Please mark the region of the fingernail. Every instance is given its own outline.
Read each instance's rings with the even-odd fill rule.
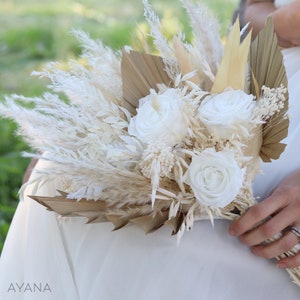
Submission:
[[[282,262],[278,262],[277,265],[278,268],[282,269],[283,268],[287,268],[287,267],[286,263]]]

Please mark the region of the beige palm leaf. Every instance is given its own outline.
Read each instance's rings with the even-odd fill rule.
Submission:
[[[234,89],[239,89],[244,90],[245,85],[246,81],[246,74],[247,62],[250,44],[251,38],[251,34],[248,34],[242,43],[240,43],[240,32],[238,19],[233,26],[232,30],[229,36],[224,50],[224,54],[219,68],[213,85],[211,91],[213,93],[222,93],[226,88],[230,87]]]
[[[165,70],[165,66],[162,58],[158,56],[148,54],[140,53],[136,51],[127,51],[123,50],[122,52],[121,73],[122,77],[124,106],[131,114],[136,115],[136,109],[138,106],[138,101],[149,94],[150,89],[154,89],[158,92],[157,84],[164,84],[167,86],[171,86],[171,80],[167,74]]]
[[[250,67],[252,75],[252,80],[250,86],[250,92],[256,96],[260,95],[262,86],[272,87],[276,88],[282,85],[287,87],[287,79],[285,69],[283,63],[283,57],[277,42],[277,38],[274,32],[274,26],[271,18],[269,18],[264,29],[258,35],[251,45],[250,52]],[[282,139],[286,137],[288,132],[289,120],[287,116],[288,104],[288,93],[286,93],[286,100],[282,109],[268,120],[266,124],[263,125],[263,138],[260,156],[264,162],[269,162],[273,159],[278,159],[281,154],[284,150],[286,145],[280,142]]]

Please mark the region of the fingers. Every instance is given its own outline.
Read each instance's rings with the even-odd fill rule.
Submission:
[[[277,265],[279,269],[280,268],[295,268],[300,266],[300,252],[296,254],[296,255],[285,258],[280,260]]]
[[[281,238],[273,242],[263,246],[256,246],[252,248],[252,251],[254,255],[260,256],[264,258],[269,259],[275,258],[289,251],[295,247],[299,242],[299,238],[291,232],[286,232]]]
[[[282,231],[292,223],[290,222],[296,218],[295,211],[292,207],[286,207],[263,223],[257,227],[252,230],[245,233],[240,236],[240,240],[244,243],[249,246],[253,246],[258,245],[271,238]]]
[[[270,239],[279,234],[292,224],[296,224],[295,220],[297,219],[298,212],[299,210],[296,204],[287,206],[273,214],[273,217],[266,217],[265,221],[261,221],[259,225],[256,224],[254,228],[244,231],[243,230],[244,222],[250,221],[244,228],[248,228],[249,224],[255,223],[254,218],[259,214],[249,211],[249,215],[239,224],[243,225],[237,228],[243,232],[238,238],[245,244],[251,247],[253,254],[268,259],[275,258],[289,251],[299,243],[299,237],[289,230],[278,239],[273,242],[265,244],[265,241]],[[282,261],[280,261],[279,267],[285,268],[284,265],[293,265],[299,266],[298,262],[299,257]],[[265,217],[264,212],[259,217]],[[300,228],[300,224],[295,226]],[[274,206],[273,209],[277,207],[278,206]]]
[[[294,255],[295,251],[290,252],[298,244],[300,245],[300,174],[299,171],[292,174],[280,183],[270,196],[258,204],[252,207],[241,217],[237,220],[233,222],[229,228],[229,234],[236,236],[245,244],[251,247],[254,254],[268,259],[281,257],[278,263],[278,268],[292,268],[300,266],[300,252]]]
[[[270,223],[262,228],[265,232],[264,236],[268,238],[273,237],[269,234],[274,234],[282,231],[287,226],[293,223],[296,223],[300,213],[299,184],[300,180],[300,176],[297,172],[296,176],[289,178],[286,183],[285,183],[274,191],[267,199],[252,207],[240,218],[232,223],[229,229],[229,234],[236,236],[240,236],[262,224],[263,224],[273,216],[281,214],[285,207],[289,207],[290,210],[289,215],[280,215],[280,218],[275,219],[279,221],[278,225]],[[289,223],[285,224],[288,219]],[[296,181],[296,184],[293,182]]]
[[[252,207],[240,218],[232,223],[228,230],[230,235],[236,236],[240,236],[244,234],[264,222],[268,219],[279,210],[283,208],[285,204],[284,198],[276,195],[271,195],[273,196],[266,199],[260,203]],[[278,231],[274,233],[277,233],[283,229],[284,227]],[[268,231],[268,229],[265,230]]]

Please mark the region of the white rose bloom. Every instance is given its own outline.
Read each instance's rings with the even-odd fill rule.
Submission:
[[[227,149],[217,152],[212,148],[206,148],[200,155],[194,156],[187,172],[188,172],[186,181],[192,189],[196,198],[199,203],[207,206],[223,208],[235,199],[239,192],[242,186],[244,177],[245,169],[240,168],[236,160],[235,159],[233,150]]]
[[[208,129],[210,134],[216,138],[221,139],[230,139],[233,134],[237,134],[241,137],[249,134],[250,125],[252,121],[253,111],[256,106],[253,95],[249,95],[241,90],[228,90],[223,93],[209,96],[202,102],[198,109],[199,117]]]
[[[187,128],[183,113],[183,109],[184,103],[180,96],[179,92],[174,89],[167,89],[164,93],[158,94],[152,89],[150,95],[140,99],[139,106],[137,110],[137,115],[131,119],[128,129],[129,134],[137,137],[143,142],[148,144],[152,142],[161,142],[169,146],[173,146],[182,141],[187,133]]]

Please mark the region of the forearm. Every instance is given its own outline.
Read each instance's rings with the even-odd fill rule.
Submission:
[[[282,7],[273,12],[271,15],[273,18],[275,26],[275,30],[277,34],[281,40],[285,40],[293,45],[300,45],[300,0],[296,0],[290,4]]]
[[[276,8],[273,1],[258,1],[248,0],[247,3],[244,18],[245,22],[250,22],[253,29],[253,36],[255,37],[257,34],[263,27],[267,18],[272,17],[274,21],[275,31],[278,37],[280,45],[284,47],[288,47],[300,44],[300,0],[296,0],[290,4],[277,9]]]
[[[250,22],[251,28],[252,28],[253,36],[255,37],[262,28],[264,27],[266,19],[268,18],[268,16],[276,10],[275,6],[273,2],[260,2],[251,0],[247,0],[246,7],[244,17],[244,22],[246,23]]]

